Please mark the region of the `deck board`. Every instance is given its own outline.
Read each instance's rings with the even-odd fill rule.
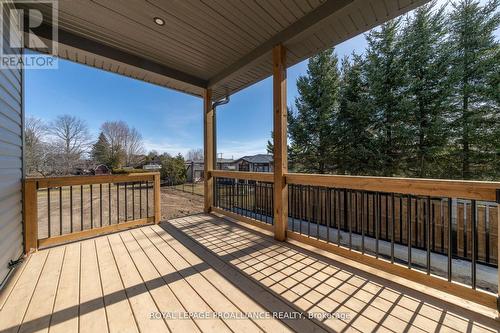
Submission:
[[[498,332],[499,322],[480,314],[441,301],[360,271],[353,267],[309,252],[289,244],[277,242],[270,237],[214,216],[201,214],[165,222],[159,225],[147,226],[35,252],[23,265],[18,276],[0,297],[2,304],[0,311],[0,333],[11,332],[208,332],[375,332],[433,332],[444,331],[467,332]],[[177,315],[189,313],[276,313],[288,314],[300,311],[306,315],[299,319],[283,318],[196,318],[174,319],[168,316],[152,319],[150,314],[160,312]],[[312,314],[319,316],[327,313],[348,313],[348,319],[306,317]]]

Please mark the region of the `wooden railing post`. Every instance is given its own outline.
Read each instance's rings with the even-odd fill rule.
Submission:
[[[285,175],[288,169],[287,152],[287,110],[286,87],[286,48],[281,44],[274,47],[272,52],[273,60],[273,117],[274,159],[274,236],[276,240],[284,241],[286,238],[286,232],[288,224],[288,191],[285,179]]]
[[[24,224],[23,222],[24,242],[24,253],[27,254],[34,250],[38,249],[38,212],[37,189],[37,181],[28,179],[24,180],[23,187],[23,216]]]
[[[154,176],[154,221],[156,224],[160,223],[161,217],[161,199],[160,184],[161,186],[160,179],[160,173],[156,173]]]
[[[214,153],[215,155],[214,146],[214,111],[212,105],[212,98],[211,89],[206,89],[204,93],[204,212],[209,213],[213,205],[213,177],[211,173],[214,169]]]
[[[496,192],[497,214],[497,236],[498,240],[497,247],[497,277],[498,281],[497,288],[497,318],[500,318],[500,189],[497,189]]]

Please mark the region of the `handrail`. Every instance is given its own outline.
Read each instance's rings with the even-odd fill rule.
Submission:
[[[321,186],[390,193],[406,194],[441,197],[450,197],[464,199],[495,201],[498,199],[497,194],[500,189],[500,182],[471,181],[459,180],[452,180],[409,178],[381,177],[351,176],[328,175],[293,173],[288,173],[285,175],[287,184]]]
[[[267,182],[274,182],[274,174],[267,172],[248,172],[236,171],[218,170],[214,170],[210,172],[212,177],[229,178],[260,181]]]
[[[23,211],[24,243],[25,253],[44,245],[51,245],[75,240],[108,232],[116,231],[150,222],[159,223],[161,218],[160,173],[156,172],[148,172],[146,173],[137,173],[113,175],[81,176],[51,177],[36,177],[24,179],[23,186]],[[103,225],[89,229],[54,236],[42,239],[38,238],[38,224],[39,220],[38,211],[38,189],[46,189],[49,191],[54,188],[60,188],[59,191],[64,187],[81,186],[100,184],[120,184],[135,183],[138,182],[153,182],[153,217],[151,215],[130,220],[125,219],[123,223],[115,224]],[[62,202],[59,207],[61,215],[62,209]],[[108,203],[110,211],[112,205]],[[62,223],[64,217],[60,217]],[[59,198],[63,198],[61,193]],[[100,188],[102,192],[102,186]]]
[[[433,179],[385,177],[351,176],[314,174],[292,173],[286,173],[285,176],[287,184],[333,187],[358,190],[392,193],[455,198],[476,200],[493,201],[499,200],[500,182],[457,180]],[[261,181],[270,182],[274,182],[274,173],[230,171],[222,170],[213,170],[210,174],[214,177],[218,177]]]
[[[128,174],[106,175],[84,176],[71,176],[49,177],[34,177],[26,178],[24,182],[36,182],[39,189],[44,188],[51,188],[65,186],[87,185],[94,184],[115,183],[141,181],[154,181],[155,177],[160,175],[156,172],[146,172],[144,173],[132,173]]]

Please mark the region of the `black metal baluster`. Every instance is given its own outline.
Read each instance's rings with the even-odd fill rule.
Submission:
[[[365,192],[361,192],[361,237],[361,251],[363,255],[365,252],[365,225],[364,220],[365,216],[364,212],[365,212],[364,208],[365,202],[364,197],[365,199]]]
[[[111,183],[108,183],[108,225],[111,225],[112,213],[112,200],[111,187]]]
[[[99,209],[100,211],[100,227],[104,226],[103,225],[103,215],[102,202],[103,204],[102,197],[102,184],[99,184],[100,201]]]
[[[464,221],[463,244],[463,257],[466,258],[468,257],[467,248],[468,242],[467,244],[468,239],[467,230],[467,203],[465,202],[463,202],[464,211],[463,216]],[[457,202],[457,208],[458,206],[458,200]],[[457,217],[458,219],[458,215],[457,213]],[[457,225],[457,229],[458,231],[458,227]]]
[[[70,186],[70,233],[73,233],[73,188],[74,187]]]
[[[352,193],[349,189],[349,191],[345,191],[347,192],[346,201],[346,212],[347,212],[346,216],[348,224],[349,236],[349,250],[353,249],[352,248],[352,220],[351,213],[352,197]]]
[[[269,214],[271,222],[272,223],[274,224],[274,197],[273,184],[268,184],[269,198],[270,198],[269,203]]]
[[[354,213],[355,217],[355,233],[357,234],[359,233],[358,224],[358,192],[356,191],[354,191],[355,203]]]
[[[476,290],[476,266],[478,246],[477,245],[477,214],[476,209],[477,207],[476,200],[471,200],[471,229],[472,233],[471,238],[472,243],[471,246],[471,280],[472,288]]]
[[[118,183],[116,183],[117,193],[117,224],[121,223],[120,222],[120,208],[119,210],[120,204],[120,188],[119,190],[120,184]]]
[[[326,219],[327,235],[327,242],[330,243],[330,234],[331,218],[331,209],[332,211],[331,202],[331,188],[327,188],[327,192],[326,194],[328,203],[327,206],[327,215]]]
[[[376,212],[375,217],[375,228],[376,246],[375,255],[377,259],[379,256],[379,244],[380,226],[381,222],[380,209],[380,196],[378,192],[376,192],[375,195],[374,199],[375,211]]]
[[[48,236],[50,239],[51,235],[51,205],[50,192],[50,188],[47,188],[47,208],[48,226]]]
[[[435,236],[435,204],[431,199],[430,206],[430,211],[431,209],[430,215],[431,219],[430,220],[430,231],[431,239],[430,237],[431,244],[431,248],[434,253],[436,251],[435,246],[435,241],[436,243]]]
[[[134,183],[136,182],[132,183],[132,219],[135,220],[135,206],[136,208],[135,203],[135,187],[136,183]]]
[[[62,215],[63,208],[62,191],[62,187],[59,187],[59,235],[62,235],[63,223],[63,213]]]
[[[395,234],[395,206],[394,193],[391,193],[391,263],[394,263],[394,252]],[[386,213],[387,215],[387,211],[386,209]],[[387,201],[387,196],[386,199]]]
[[[93,186],[94,185],[90,184],[90,215],[91,229],[93,229]]]
[[[340,192],[335,189],[334,192],[334,200],[335,218],[337,226],[337,246],[340,246],[341,242],[340,223],[341,210],[340,207]],[[337,204],[337,200],[338,202],[338,207]]]
[[[425,243],[426,241],[426,268],[427,268],[426,272],[429,276],[430,275],[431,267],[431,253],[430,242],[431,212],[431,200],[430,195],[428,198],[427,196],[426,217],[426,223],[425,225],[426,237]]]
[[[419,216],[419,205],[418,203],[419,199],[417,196],[415,199],[415,247],[418,248],[419,248],[420,244],[420,240],[418,231],[419,229],[419,221],[420,223]]]
[[[389,212],[388,214],[389,208],[388,204],[389,198],[388,200],[388,195],[384,195],[385,199],[385,240],[388,240],[389,238]]]
[[[310,237],[310,227],[311,221],[312,209],[307,209],[307,219],[308,225],[307,232],[307,236]],[[311,189],[309,185],[307,187],[306,198],[307,196],[307,208],[310,208],[311,204]]]
[[[489,218],[489,205],[485,203],[484,209],[485,207],[484,222],[485,242],[485,249],[486,257],[485,259],[487,263],[490,263],[490,237]]]
[[[403,197],[404,196],[400,195],[399,200],[399,240],[402,245],[403,243]]]
[[[412,200],[411,195],[408,195],[407,212],[407,233],[408,253],[408,267],[410,270],[412,265],[411,262],[412,249],[411,229],[411,202]]]
[[[146,189],[146,216],[147,218],[151,217],[149,215],[149,186],[150,186],[148,181],[145,183],[147,184]]]
[[[452,228],[452,212],[453,208],[452,203],[452,198],[448,198],[448,222],[447,220],[448,226],[448,249],[447,253],[448,265],[448,269],[447,273],[448,281],[451,282],[452,278],[452,251],[453,247]]]
[[[83,195],[84,197],[83,191],[84,193],[83,186],[82,184],[80,187],[80,206],[81,210],[80,215],[81,219],[80,222],[80,231],[84,230],[83,229],[84,219],[84,209],[83,204],[84,200]]]
[[[322,206],[322,188],[318,187],[317,190],[318,197],[316,201],[319,205],[319,217],[316,222],[317,228],[317,239],[321,238],[319,236],[320,228],[319,228],[321,220],[322,220],[323,207]]]
[[[142,180],[139,184],[139,217],[141,220],[143,216],[142,211],[143,208],[142,203],[142,197],[143,187],[143,183]],[[218,183],[218,182],[216,179],[216,187]],[[217,206],[219,206],[218,204]],[[218,196],[217,197],[218,199]]]
[[[124,184],[124,194],[125,216],[124,220],[127,221],[128,221],[128,199],[127,190],[128,184],[126,181]]]

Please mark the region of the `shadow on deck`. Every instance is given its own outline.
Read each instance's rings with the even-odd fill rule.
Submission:
[[[277,242],[270,237],[212,215],[201,214],[176,219],[153,226],[148,226],[39,251],[29,257],[0,295],[0,332],[33,332],[50,329],[50,332],[164,332],[213,332],[297,331],[302,332],[325,331],[339,332],[352,331],[391,331],[395,332],[414,331],[436,332],[441,331],[474,331],[497,332],[499,325],[498,321],[364,272],[354,267],[316,254],[290,244]]]

